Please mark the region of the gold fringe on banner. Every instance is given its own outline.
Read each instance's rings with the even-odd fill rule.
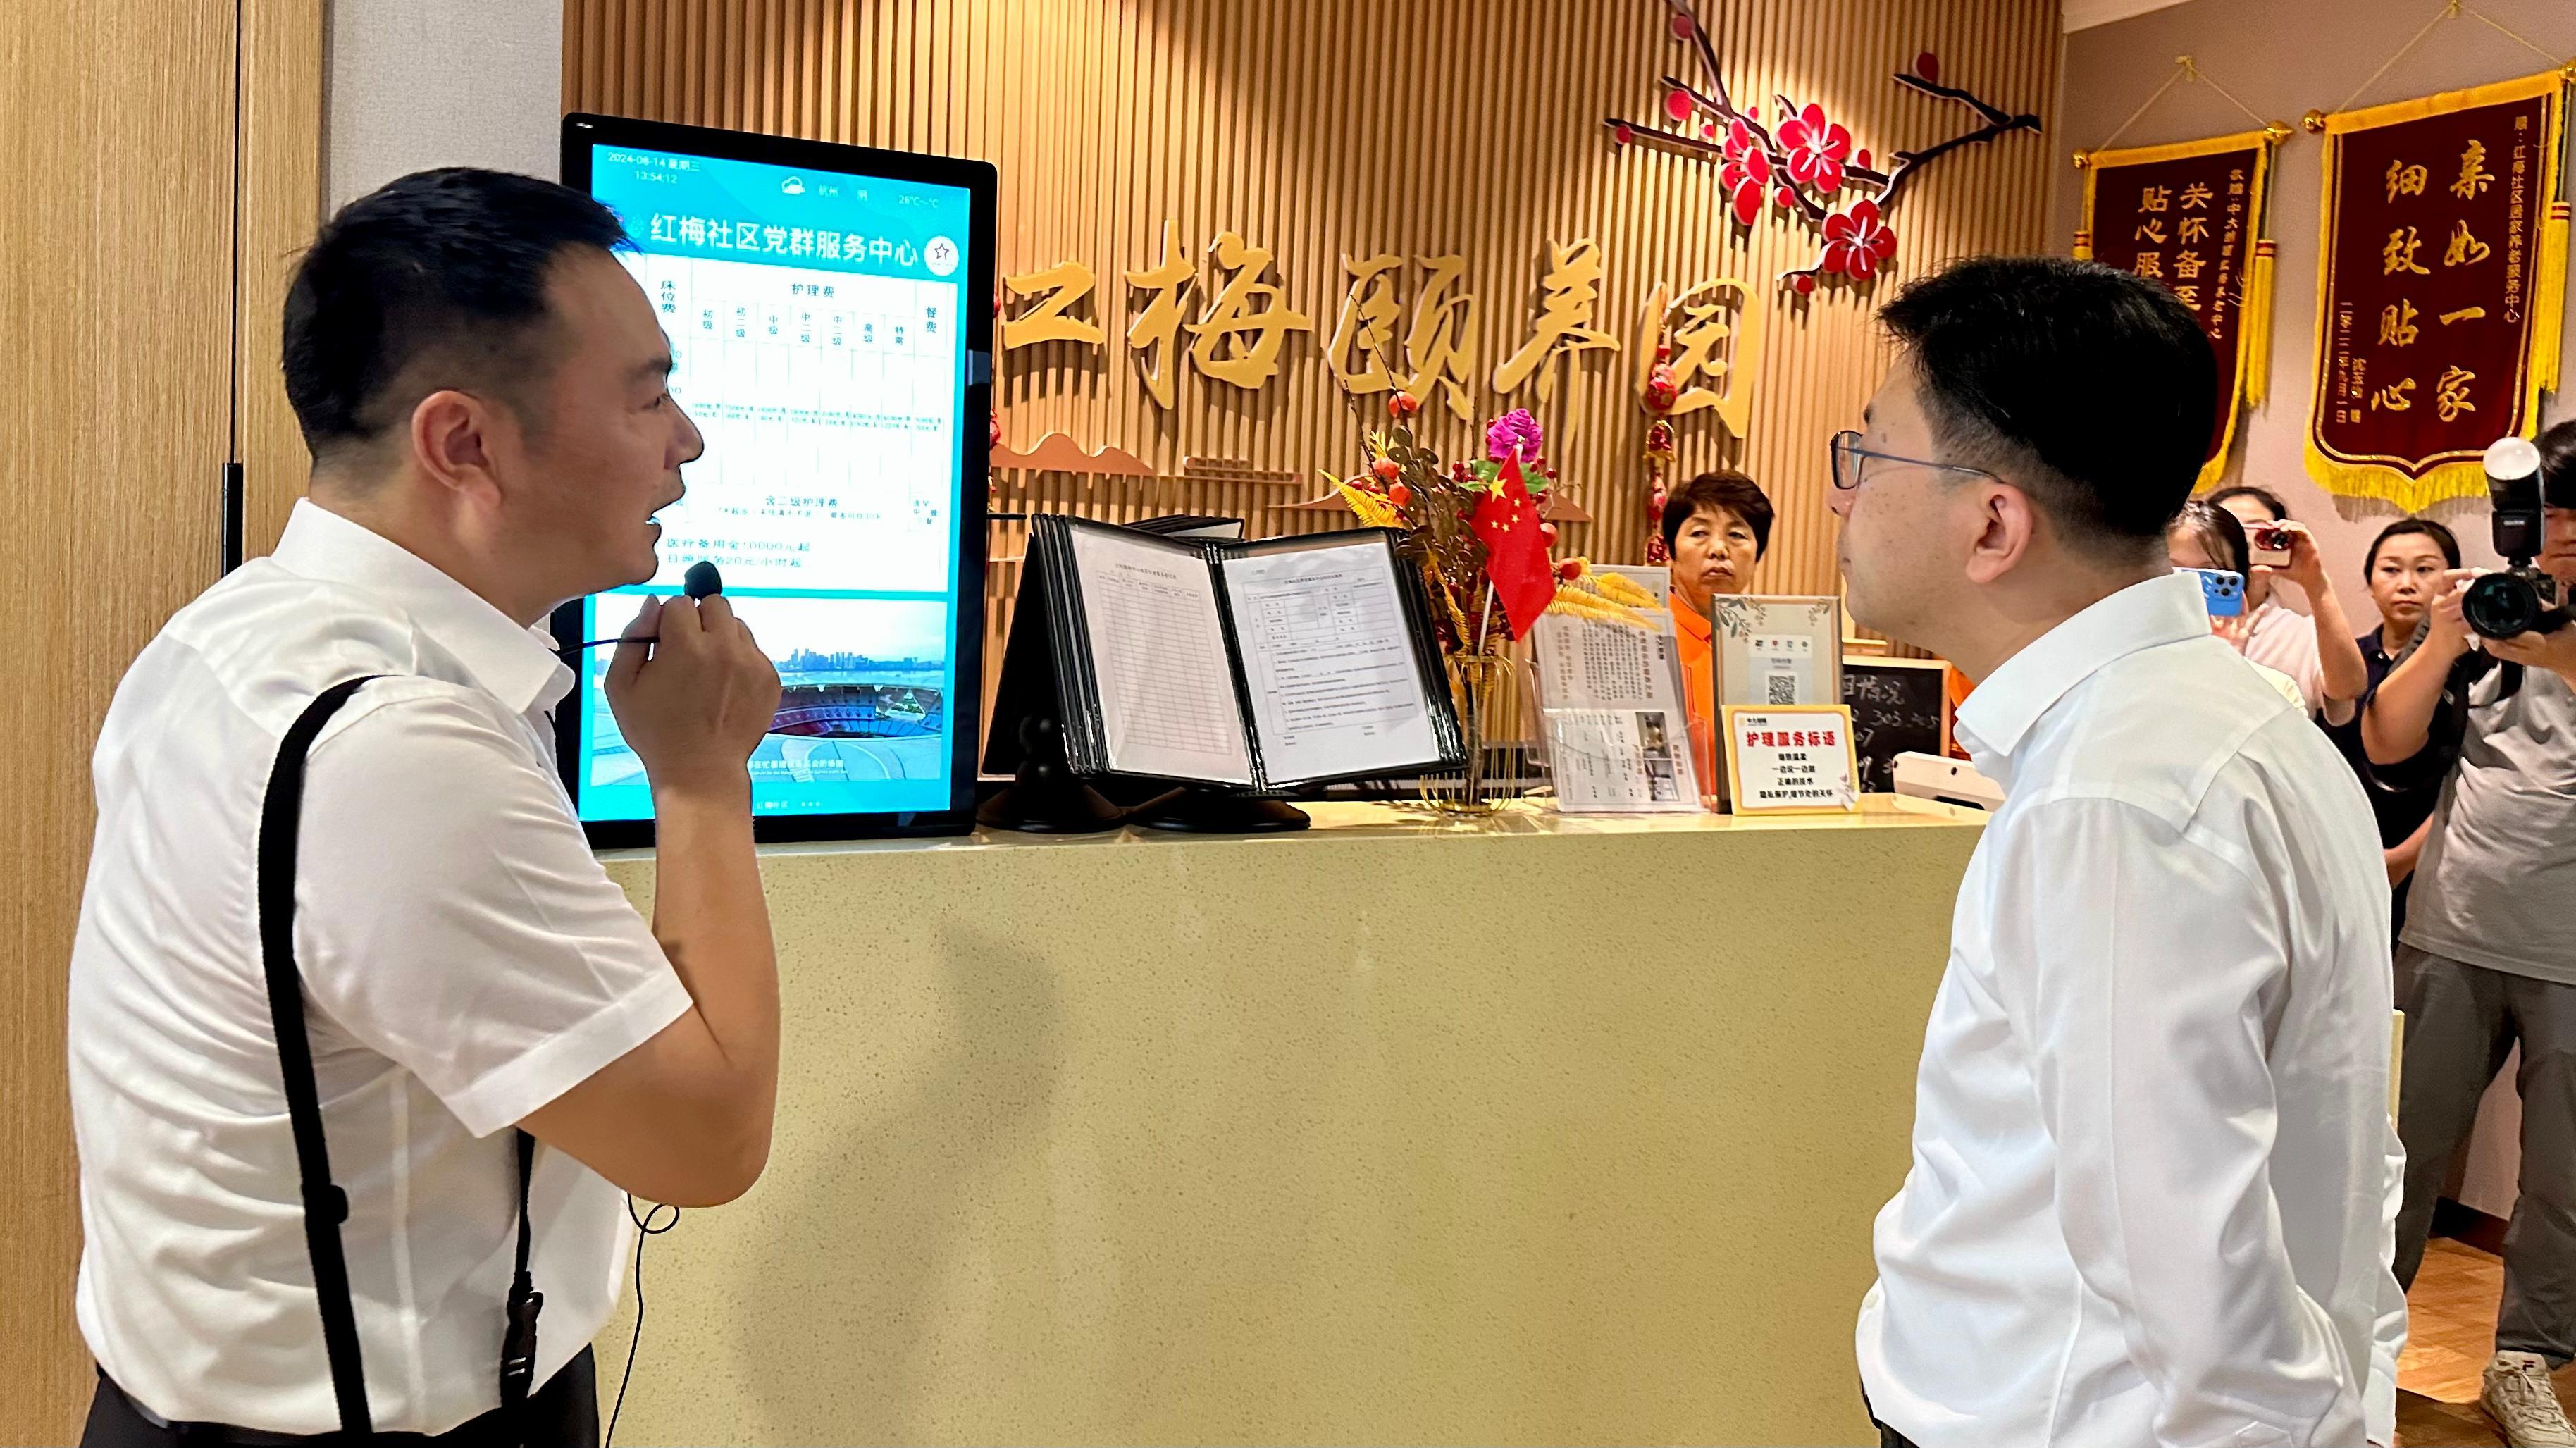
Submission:
[[[2538,435],[2542,396],[2556,389],[2567,271],[2568,229],[2562,163],[2571,73],[2564,67],[2550,72],[2310,119],[2312,129],[2323,130],[2328,148],[2322,160],[2317,325],[2312,347],[2311,411],[2304,431],[2303,452],[2307,473],[2331,495],[2384,499],[2413,515],[2450,498],[2485,495],[2487,484],[2480,459],[2443,464],[2414,479],[2385,464],[2343,461],[2327,456],[2318,446],[2318,412],[2331,371],[2330,342],[2331,271],[2336,233],[2337,138],[2344,134],[2476,108],[2554,96],[2540,150],[2544,167],[2537,193],[2554,199],[2539,229],[2530,303],[2534,315],[2529,336],[2522,436]]]
[[[2258,239],[2244,285],[2240,317],[2245,344],[2242,363],[2245,402],[2260,407],[2268,402],[2268,378],[2271,361],[2271,326],[2276,277],[2276,242],[2266,237]]]
[[[2557,393],[2561,384],[2560,364],[2563,345],[2570,237],[2570,204],[2564,199],[2552,202],[2539,235],[2538,271],[2535,280],[2537,305],[2542,309],[2534,315],[2533,364],[2535,387],[2539,392]]]
[[[2209,155],[2252,150],[2256,157],[2249,185],[2249,211],[2255,220],[2240,291],[2233,394],[2221,401],[2226,416],[2219,446],[2200,472],[2194,489],[2207,490],[2224,477],[2245,404],[2261,404],[2268,390],[2265,378],[2268,369],[2272,242],[2264,239],[2269,173],[2276,145],[2288,134],[2286,127],[2269,126],[2260,130],[2189,142],[2082,153],[2081,229],[2076,233],[2074,256],[2091,260],[2097,183],[2105,171]]]

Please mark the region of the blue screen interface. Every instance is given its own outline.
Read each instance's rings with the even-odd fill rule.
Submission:
[[[584,638],[619,633],[647,593],[676,594],[691,563],[714,561],[735,609],[776,662],[785,691],[778,723],[751,760],[755,814],[898,813],[949,809],[958,677],[951,647],[963,589],[982,585],[959,577],[967,357],[960,329],[970,236],[970,193],[963,188],[600,144],[592,149],[592,194],[618,214],[636,244],[623,260],[654,306],[675,353],[672,393],[705,435],[705,456],[684,469],[685,499],[662,513],[661,571],[650,583],[586,601]],[[638,820],[653,814],[644,768],[619,732],[603,688],[610,650],[583,655],[578,804],[585,820]]]

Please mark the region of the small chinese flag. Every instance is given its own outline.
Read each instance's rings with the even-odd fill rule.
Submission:
[[[1469,526],[1489,550],[1486,565],[1514,641],[1525,636],[1556,596],[1556,580],[1540,530],[1541,521],[1538,506],[1526,487],[1517,454],[1503,463],[1497,482],[1472,513]]]

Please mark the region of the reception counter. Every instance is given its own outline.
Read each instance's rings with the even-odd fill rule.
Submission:
[[[1520,808],[1467,825],[1387,806],[1317,806],[1313,831],[1280,837],[1006,838],[768,849],[762,857],[778,938],[786,1026],[778,1127],[768,1174],[741,1203],[686,1215],[646,1253],[647,1328],[620,1443],[1854,1443],[1869,1440],[1849,1346],[1854,1309],[1871,1278],[1869,1220],[1902,1180],[1921,1028],[1944,961],[1950,906],[1981,816],[1877,796],[1858,817],[1576,819]],[[599,1339],[603,1396],[613,1396],[632,1323],[633,1294]],[[612,857],[610,872],[649,909],[650,858]]]

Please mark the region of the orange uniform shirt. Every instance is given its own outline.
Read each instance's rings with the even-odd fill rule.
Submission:
[[[1712,633],[1710,621],[1689,606],[1676,589],[1668,602],[1676,622],[1676,638],[1686,709],[1700,791],[1711,796],[1719,792],[1720,781],[1715,768],[1717,724],[1714,708]]]

